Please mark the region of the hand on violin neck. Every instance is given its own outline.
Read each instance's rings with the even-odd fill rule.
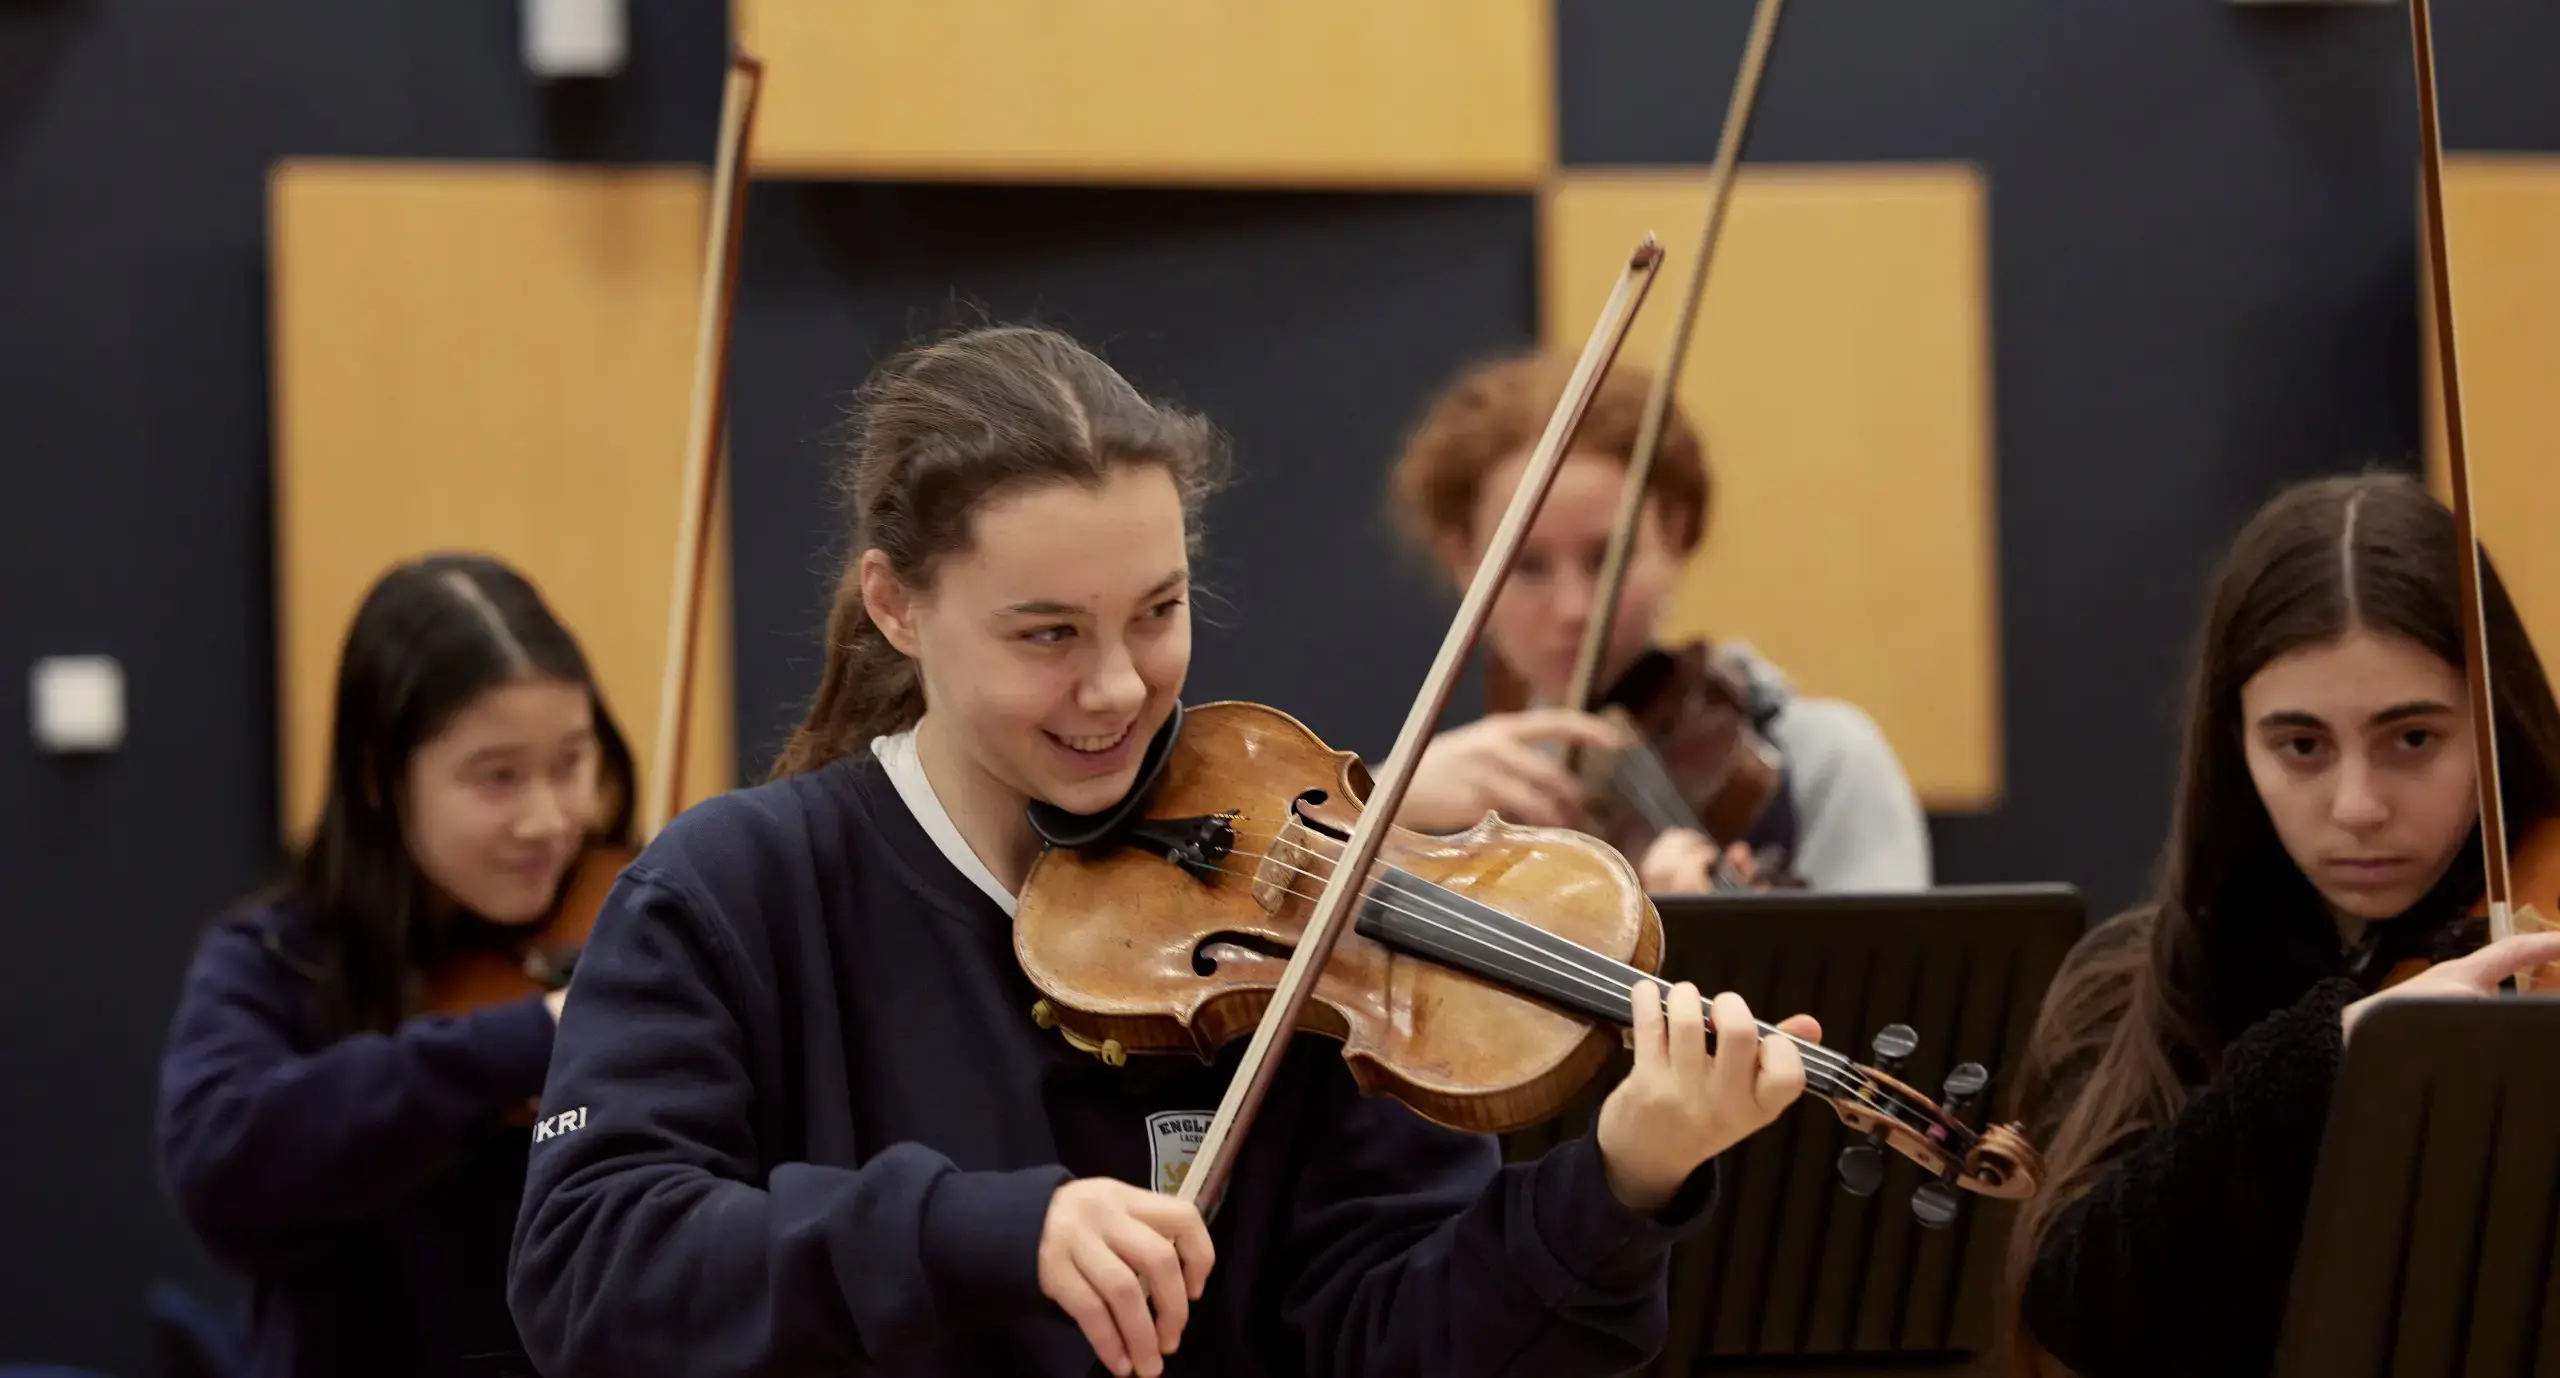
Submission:
[[[2462,958],[2435,964],[2418,975],[2347,1005],[2341,1013],[2342,1035],[2351,1036],[2358,1021],[2379,1002],[2410,996],[2484,998],[2495,994],[2504,980],[2560,961],[2560,930],[2517,934],[2486,945]]]
[[[1537,826],[1573,826],[1587,807],[1586,791],[1551,748],[1576,745],[1608,751],[1628,745],[1623,729],[1596,715],[1558,708],[1541,708],[1494,715],[1434,737],[1417,763],[1396,822],[1419,832],[1458,832],[1476,824],[1490,811],[1513,823]]]
[[[1633,1069],[1602,1104],[1597,1126],[1598,1143],[1611,1189],[1630,1210],[1649,1215],[1664,1209],[1699,1166],[1775,1120],[1805,1089],[1805,1069],[1796,1045],[1785,1038],[1762,1038],[1752,1011],[1738,994],[1720,994],[1709,1007],[1693,984],[1680,982],[1664,997],[1653,983],[1639,981],[1633,991]],[[1821,1026],[1809,1016],[1796,1014],[1776,1026],[1796,1039],[1818,1042]],[[1718,1051],[1707,1051],[1705,1033],[1711,1016]]]
[[[1715,888],[1714,874],[1719,858],[1714,842],[1704,834],[1690,829],[1668,829],[1655,837],[1638,866],[1640,879],[1649,894],[1702,893]],[[1767,888],[1757,873],[1755,860],[1748,846],[1737,843],[1724,850],[1723,858],[1741,879],[1758,890]]]
[[[1163,1356],[1175,1353],[1188,1318],[1188,1303],[1198,1299],[1215,1259],[1203,1217],[1191,1203],[1110,1178],[1086,1178],[1066,1183],[1051,1196],[1038,1249],[1038,1274],[1042,1290],[1080,1326],[1099,1360],[1116,1375],[1155,1378],[1163,1372]]]

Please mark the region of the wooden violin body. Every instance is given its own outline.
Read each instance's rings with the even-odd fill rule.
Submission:
[[[1435,837],[1389,826],[1368,878],[1357,887],[1355,919],[1316,975],[1295,1028],[1336,1038],[1363,1092],[1391,1095],[1432,1120],[1463,1130],[1503,1133],[1553,1116],[1621,1046],[1638,987],[1664,988],[1655,974],[1664,946],[1659,916],[1625,857],[1581,831],[1511,825],[1490,817],[1466,833]],[[1041,996],[1034,1017],[1111,1064],[1135,1055],[1188,1053],[1209,1061],[1231,1040],[1256,1034],[1369,788],[1356,757],[1330,748],[1290,715],[1255,704],[1225,702],[1194,707],[1168,726],[1172,745],[1126,820],[1082,846],[1051,845],[1027,875],[1015,918],[1016,957]],[[1799,1040],[1808,1084],[1851,1128],[1923,1166],[1950,1203],[1957,1188],[2000,1198],[2026,1196],[2042,1171],[2038,1154],[2013,1125],[1976,1131],[1901,1081]],[[1792,1037],[1763,1023],[1762,1037]]]
[[[2525,830],[2512,851],[2509,868],[2514,897],[2513,923],[2516,933],[2542,931],[2553,926],[2550,916],[2560,915],[2560,818],[2541,820]],[[2396,963],[2378,988],[2389,989],[2428,970],[2434,962],[2428,957],[2412,957]],[[2560,963],[2549,963],[2531,974],[2530,989],[2560,990]],[[2470,910],[2470,918],[2486,918],[2489,900],[2485,897]]]
[[[1592,829],[1625,855],[1638,856],[1666,826],[1693,826],[1725,846],[1747,838],[1784,789],[1783,759],[1755,722],[1747,686],[1713,660],[1710,645],[1700,640],[1678,649],[1652,651],[1621,679],[1599,712],[1631,729],[1641,746],[1628,752],[1583,752],[1577,763],[1595,802],[1590,810]]]
[[[1145,817],[1152,822],[1225,818],[1233,841],[1213,867],[1192,869],[1135,847],[1082,855],[1053,848],[1034,862],[1015,920],[1017,956],[1045,997],[1043,1018],[1110,1061],[1138,1053],[1192,1052],[1207,1060],[1231,1040],[1254,1033],[1368,784],[1356,756],[1330,748],[1290,715],[1260,705],[1226,702],[1191,708]],[[1537,913],[1541,927],[1591,951],[1650,973],[1663,948],[1659,918],[1621,855],[1579,831],[1514,826],[1489,817],[1469,832],[1443,838],[1393,828],[1379,855],[1384,874],[1317,979],[1302,1026],[1337,1039],[1364,1092],[1392,1094],[1441,1124],[1493,1133],[1547,1118],[1588,1081],[1620,1041],[1617,1031],[1400,946],[1436,942],[1468,944],[1479,913],[1438,913],[1451,895],[1508,913]],[[1521,960],[1498,941],[1468,956],[1483,963]]]
[[[610,889],[634,853],[623,847],[596,845],[583,852],[563,882],[560,895],[549,916],[518,931],[501,930],[509,941],[460,947],[449,952],[429,970],[419,992],[418,1007],[424,1013],[459,1014],[522,1000],[567,987],[578,955]]]

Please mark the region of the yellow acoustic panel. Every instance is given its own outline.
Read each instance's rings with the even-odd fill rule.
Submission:
[[[2560,155],[2448,154],[2445,169],[2445,217],[2476,530],[2516,602],[2547,669],[2560,676],[2560,549],[2548,537],[2560,521],[2560,336]],[[2432,315],[2422,314],[2431,475],[2441,496],[2451,498],[2444,446],[2440,367]],[[2422,304],[2433,300],[2422,256],[2417,267]]]
[[[1708,538],[1667,616],[1664,635],[1748,639],[1811,693],[1855,701],[1881,724],[1927,806],[1947,810],[1991,807],[2003,789],[1985,185],[1970,166],[1900,165],[1746,168],[1738,178],[1676,395],[1706,439],[1716,493]],[[1664,357],[1705,209],[1703,168],[1568,172],[1543,199],[1543,328],[1551,347],[1578,348],[1636,237],[1656,232],[1669,256],[1621,357],[1653,367]]]
[[[365,591],[389,564],[436,548],[479,548],[523,569],[581,641],[645,776],[660,694],[708,195],[701,171],[381,162],[298,162],[279,166],[270,186],[275,412],[275,523],[282,826],[288,837],[306,836],[322,791],[334,679],[344,632]],[[687,804],[735,783],[725,504],[712,529],[685,774]]]
[[[1439,187],[1532,185],[1553,163],[1551,0],[960,0],[738,0],[740,39],[768,64],[754,152],[759,173],[789,176],[1072,183]]]

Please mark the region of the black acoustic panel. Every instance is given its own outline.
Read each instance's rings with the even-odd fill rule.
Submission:
[[[0,0],[0,406],[11,426],[0,467],[12,482],[0,523],[0,885],[16,915],[0,942],[0,1094],[10,1105],[65,1107],[47,1132],[0,1139],[0,1362],[41,1359],[119,1374],[152,1371],[146,1288],[164,1278],[229,1303],[243,1290],[188,1234],[160,1191],[152,1117],[157,1067],[184,965],[210,917],[275,874],[276,838],[267,180],[277,159],[303,156],[705,162],[716,126],[726,6],[697,0],[630,0],[630,65],[612,80],[546,86],[519,58],[521,6],[289,0]],[[125,667],[129,735],[116,753],[84,760],[40,755],[27,730],[28,665],[43,654],[112,653]]]
[[[2554,54],[2560,54],[2560,8],[2541,0],[2437,0],[2429,6],[2435,44],[2439,108],[2445,139],[2452,150],[2560,152],[2560,98],[2555,98],[2550,75]]]
[[[1997,53],[2025,49],[2079,20],[2068,12],[2017,0],[1967,0],[1953,5],[1909,6],[1878,0],[1783,0],[1775,42],[1762,80],[1747,157],[1781,162],[1964,157],[1996,137],[1998,120],[2030,73],[1986,82]],[[1556,6],[1559,160],[1568,166],[1617,163],[1711,163],[1759,0],[1617,0],[1601,5],[1559,0]],[[2030,25],[2032,36],[2002,30],[2002,25]]]
[[[2287,481],[2372,464],[2415,466],[2420,443],[2414,286],[2414,123],[2406,19],[2397,8],[2197,5],[2058,8],[2025,0],[1968,0],[1917,9],[1850,0],[1788,0],[1746,154],[1754,162],[1957,158],[1983,167],[1989,181],[1994,430],[2006,793],[1995,812],[1932,820],[1941,880],[2067,879],[2088,889],[2102,914],[2139,896],[2166,822],[2184,660],[2212,565],[2246,514]],[[1711,159],[1755,0],[1634,0],[1614,5],[1559,5],[1563,155],[1573,165]]]
[[[1207,412],[1231,437],[1237,482],[1211,509],[1189,698],[1249,697],[1291,711],[1337,747],[1383,754],[1439,642],[1455,604],[1392,538],[1383,506],[1386,468],[1430,392],[1468,360],[1533,340],[1533,204],[1526,198],[855,186],[775,183],[756,186],[751,202],[737,328],[733,412],[738,734],[748,775],[761,775],[816,684],[824,616],[848,527],[829,484],[850,396],[868,370],[906,341],[980,319],[1036,319],[1090,342],[1138,385]],[[1473,693],[1451,715],[1475,713]]]

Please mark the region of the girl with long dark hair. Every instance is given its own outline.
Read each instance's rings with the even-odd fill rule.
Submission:
[[[627,843],[633,796],[631,759],[577,644],[523,576],[487,557],[450,553],[403,564],[382,575],[355,614],[340,655],[324,809],[286,881],[215,925],[194,957],[163,1057],[159,1111],[162,1175],[181,1214],[215,1257],[251,1281],[251,1375],[445,1375],[464,1371],[467,1359],[519,1351],[502,1293],[505,1261],[531,1131],[512,1115],[541,1091],[565,990],[461,1015],[421,1012],[418,992],[442,956],[549,917],[586,846]]]
[[[2473,910],[2484,890],[2473,732],[2464,664],[2457,536],[2452,514],[2412,477],[2381,474],[2305,482],[2275,497],[2240,533],[2213,585],[2188,693],[2182,772],[2155,899],[2099,926],[2077,946],[2048,992],[2020,1079],[2020,1113],[2046,1151],[2047,1176],[2018,1218],[2010,1266],[2019,1374],[2264,1374],[2271,1365],[2329,1101],[2346,1038],[2377,1001],[2414,995],[2489,995],[2508,976],[2560,957],[2560,934],[2524,934],[2487,947]],[[2560,811],[2560,709],[2507,591],[2483,556],[2482,582],[2504,806],[2519,821]],[[2393,969],[2416,958],[2436,965],[2384,990]]]
[[[571,1127],[536,1144],[509,1284],[530,1356],[550,1378],[651,1372],[1083,1375],[1099,1359],[1117,1373],[1605,1376],[1639,1365],[1662,1340],[1670,1246],[1706,1217],[1720,1151],[1774,1119],[1805,1084],[1792,1044],[1760,1037],[1742,1000],[1681,987],[1633,1002],[1633,1072],[1611,1092],[1592,1134],[1510,1167],[1491,1136],[1442,1129],[1393,1099],[1362,1097],[1336,1042],[1295,1040],[1236,1161],[1212,1229],[1172,1188],[1183,1178],[1241,1054],[1100,1061],[1041,1025],[1012,941],[1015,901],[1041,846],[1025,812],[1034,800],[1089,814],[1123,799],[1183,686],[1190,659],[1189,582],[1198,512],[1222,457],[1204,421],[1148,399],[1086,349],[1048,330],[994,326],[912,349],[871,378],[847,484],[856,516],[816,696],[771,781],[695,806],[625,870],[579,969],[579,1017],[563,1029],[544,1106]]]

